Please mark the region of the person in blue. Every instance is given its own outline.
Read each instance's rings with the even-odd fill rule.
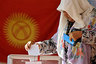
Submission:
[[[51,53],[52,51],[52,53],[56,51],[58,54],[62,59],[62,64],[95,64],[96,62],[96,36],[95,38],[96,34],[96,10],[92,5],[91,6],[87,0],[61,0],[60,4],[57,9],[57,10],[61,12],[60,19],[60,20],[57,33],[54,35],[56,35],[55,38],[53,37],[49,40],[42,41],[42,44],[37,42],[38,46],[39,44],[40,50],[41,51],[47,51],[42,53],[48,54],[47,53]],[[70,39],[70,41],[72,40],[77,41],[76,43],[74,46],[70,45],[69,43],[64,40],[63,35],[64,33],[68,35],[69,35]],[[27,50],[31,47],[28,46],[32,45],[27,43],[25,47],[26,51]],[[83,39],[78,41],[77,40],[79,39],[79,38]],[[93,40],[89,38],[94,38]],[[85,34],[86,33],[88,34]],[[86,40],[88,41],[85,41]],[[49,51],[50,49],[50,52]]]

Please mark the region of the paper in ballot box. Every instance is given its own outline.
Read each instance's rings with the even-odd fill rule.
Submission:
[[[36,56],[40,55],[40,53],[38,45],[34,44],[30,46],[32,47],[28,50],[28,54],[31,55]]]
[[[29,62],[25,62],[25,64],[58,64],[59,62],[59,57],[58,56],[54,56],[54,58],[52,54],[52,57],[50,54],[46,55],[47,54],[41,55],[40,54],[40,50],[38,46],[39,45],[33,44],[29,50],[28,51],[28,55],[30,55],[34,57],[29,59],[31,61]],[[29,42],[30,44],[30,41]]]
[[[25,62],[25,64],[42,64],[42,62],[40,61],[36,61],[32,62]]]

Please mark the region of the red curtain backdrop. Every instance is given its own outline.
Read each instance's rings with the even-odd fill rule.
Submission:
[[[33,21],[37,23],[35,24],[38,24],[38,35],[35,36],[39,38],[36,38],[34,36],[33,40],[35,38],[35,41],[42,41],[48,39],[50,39],[54,33],[56,33],[59,21],[60,14],[56,9],[58,6],[60,2],[60,0],[1,0],[0,3],[0,61],[2,62],[6,62],[7,60],[7,56],[10,54],[27,54],[27,53],[24,48],[24,44],[25,45],[27,42],[23,44],[22,48],[21,46],[20,48],[15,46],[17,41],[18,41],[19,41],[18,39],[16,40],[12,38],[13,39],[8,39],[11,38],[13,34],[10,35],[9,32],[8,35],[6,31],[5,29],[4,31],[4,27],[6,27],[8,32],[8,29],[10,33],[9,27],[10,28],[11,27],[13,31],[13,33],[16,28],[14,30],[15,25],[14,27],[11,26],[12,22],[14,22],[14,18],[13,20],[14,16],[15,16],[15,22],[19,20],[16,17],[22,16],[20,17],[22,18],[24,16],[23,20],[25,21],[26,15],[27,17],[28,15],[27,20],[31,18],[32,18],[36,21]],[[12,14],[15,14],[13,13],[17,14],[17,16],[15,15],[12,17]],[[23,23],[19,23],[20,25],[24,25]],[[11,41],[16,41],[15,43],[14,43]],[[22,13],[21,15],[17,13]],[[7,37],[6,37],[5,33],[6,35],[10,37]],[[34,32],[30,34],[36,33]],[[28,29],[29,30],[25,29],[26,30],[28,31],[28,30],[31,31]],[[27,24],[30,25],[30,24],[31,23]],[[18,36],[17,34],[16,38]],[[19,45],[18,43],[17,46]],[[12,21],[10,21],[11,19]],[[9,23],[10,25],[8,25]],[[35,29],[34,27],[33,29]],[[21,32],[20,34],[22,34]],[[13,45],[11,44],[13,43]],[[21,39],[21,36],[20,37]],[[22,40],[23,42],[23,39]]]

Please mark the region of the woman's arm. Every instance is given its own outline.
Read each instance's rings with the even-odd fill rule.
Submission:
[[[56,54],[57,52],[56,51],[57,47],[56,46],[56,42],[52,41],[54,40],[52,39],[48,40],[45,40],[40,43],[39,41],[39,43],[37,42],[39,46],[40,52],[42,54],[50,54],[48,53]]]
[[[41,55],[42,54],[54,53],[53,54],[58,53],[56,52],[57,46],[56,48],[57,44],[56,46],[57,38],[57,33],[55,33],[51,39],[37,42],[35,42],[39,47]],[[32,44],[33,45],[32,43],[27,43],[25,46],[25,49],[27,52],[30,48]]]

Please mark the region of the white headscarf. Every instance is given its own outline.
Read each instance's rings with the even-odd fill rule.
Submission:
[[[64,51],[60,49],[60,45],[63,44],[61,42],[62,36],[64,32],[64,28],[66,28],[67,24],[67,21],[65,20],[67,20],[64,15],[63,11],[65,11],[69,14],[71,18],[73,18],[75,22],[73,26],[76,28],[83,28],[85,25],[82,19],[80,14],[85,13],[85,11],[87,15],[91,10],[92,12],[93,7],[91,6],[87,0],[61,0],[61,2],[57,9],[57,10],[61,12],[59,25],[58,30],[58,34],[57,47],[57,51],[59,55],[59,56],[63,58],[64,54],[63,53]],[[66,31],[67,30],[65,30],[65,31]]]

